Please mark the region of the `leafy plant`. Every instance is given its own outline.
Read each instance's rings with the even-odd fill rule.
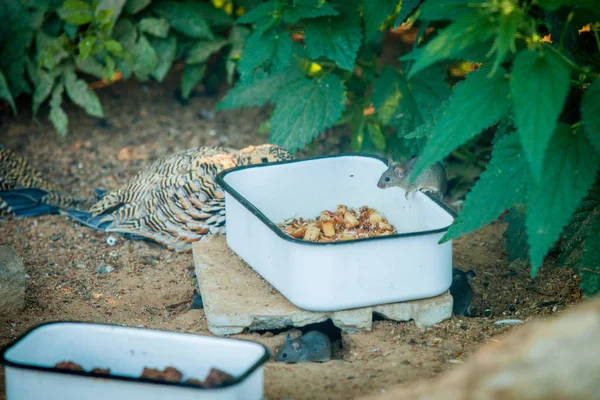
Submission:
[[[23,94],[32,94],[32,110],[35,117],[41,105],[47,101],[50,107],[49,118],[60,135],[68,132],[68,118],[62,107],[64,95],[92,116],[103,117],[102,107],[93,89],[78,73],[83,73],[100,80],[100,85],[135,76],[140,81],[151,79],[161,82],[175,61],[184,63],[181,85],[182,98],[188,98],[194,88],[204,77],[210,57],[218,52],[226,54],[227,79],[231,82],[234,74],[234,61],[239,55],[241,46],[249,31],[242,27],[233,26],[233,5],[224,1],[217,4],[221,9],[208,2],[192,1],[110,0],[7,0],[0,5],[0,17],[7,22],[0,30],[0,98],[8,102],[16,114],[15,98]],[[238,7],[235,13],[242,14],[244,8]]]
[[[491,161],[466,198],[462,212],[441,241],[451,240],[489,223],[509,209],[510,258],[528,258],[534,278],[545,257],[566,227],[563,248],[580,248],[574,265],[580,268],[584,292],[591,293],[600,290],[599,243],[600,225],[594,218],[598,204],[595,196],[580,204],[596,180],[600,147],[600,16],[594,0],[436,0],[414,1],[268,0],[250,10],[235,23],[253,28],[239,59],[240,80],[219,103],[220,109],[274,104],[270,125],[270,141],[294,151],[308,145],[319,133],[337,124],[349,125],[354,150],[420,156],[413,178],[431,164],[444,159],[480,136],[482,132],[495,131]],[[383,63],[379,54],[383,32],[398,26],[407,19],[419,29],[414,48],[397,61]],[[467,61],[471,71],[451,91],[447,67]],[[429,27],[435,34],[424,34]]]

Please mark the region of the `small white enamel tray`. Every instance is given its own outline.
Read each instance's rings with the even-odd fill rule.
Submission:
[[[216,179],[225,192],[226,206],[226,237],[228,246],[293,304],[309,311],[333,311],[427,298],[442,294],[450,288],[452,277],[452,245],[450,241],[440,245],[439,241],[455,217],[451,211],[422,192],[410,193],[408,201],[404,198],[405,192],[399,188],[379,189],[376,182],[387,167],[383,160],[374,156],[342,155],[283,162],[264,165],[243,166],[221,172]],[[330,243],[314,243],[288,237],[276,224],[290,218],[317,218],[323,210],[335,211],[339,203],[353,208],[365,205],[375,208],[396,228],[398,234],[373,238]]]
[[[71,322],[58,322],[38,326],[27,333],[2,353],[2,362],[5,366],[7,400],[73,399],[100,400],[141,399],[145,400],[172,399],[263,399],[263,364],[269,359],[269,352],[264,346],[254,342],[108,325]],[[233,375],[235,379],[219,387],[205,388],[182,383],[159,382],[138,378],[144,367],[162,369],[170,365],[183,373],[183,380],[190,378],[205,379],[211,368],[218,368]],[[71,361],[81,365],[87,372],[94,368],[110,368],[111,375],[59,370],[53,367],[57,362]]]

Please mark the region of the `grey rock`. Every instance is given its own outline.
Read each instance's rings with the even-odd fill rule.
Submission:
[[[108,274],[114,271],[114,267],[113,267],[109,265],[101,265],[95,269],[95,273],[100,274]]]
[[[5,245],[0,247],[0,316],[11,316],[23,310],[25,306],[25,300],[24,298],[26,286],[26,281],[23,260],[12,247]]]

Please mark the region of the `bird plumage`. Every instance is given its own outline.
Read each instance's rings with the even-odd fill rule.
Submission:
[[[117,190],[101,193],[97,202],[86,212],[70,207],[71,203],[65,204],[62,213],[90,227],[108,232],[113,232],[158,242],[175,251],[189,251],[193,242],[209,238],[216,234],[225,234],[225,196],[223,190],[216,184],[216,177],[220,171],[238,166],[288,160],[293,158],[290,153],[274,145],[248,146],[240,150],[216,146],[189,149],[157,160],[142,170],[129,182]]]
[[[29,165],[26,160],[5,148],[0,148],[0,218],[21,217],[27,217],[39,215],[58,213],[60,208],[77,206],[83,203],[83,200],[67,195],[59,188],[51,184],[43,178],[41,172]]]

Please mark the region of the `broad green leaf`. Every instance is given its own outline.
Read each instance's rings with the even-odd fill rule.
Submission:
[[[104,42],[104,45],[107,51],[118,57],[125,57],[125,52],[121,44],[115,40],[108,40]]]
[[[368,41],[379,29],[382,25],[393,12],[398,4],[399,0],[371,0],[363,2],[363,16],[365,28],[365,39]]]
[[[60,18],[72,24],[77,25],[82,25],[87,24],[93,21],[94,17],[93,11],[88,3],[82,0],[65,0],[65,1],[61,9],[57,10]]]
[[[447,100],[451,93],[449,86],[445,81],[445,72],[442,67],[433,66],[413,76],[407,80],[404,74],[400,82],[400,90],[402,98],[393,118],[389,123],[395,127],[399,136],[404,136],[420,126],[421,124],[430,120],[434,117],[434,113],[438,110],[443,101]]]
[[[417,6],[421,0],[402,0],[401,7],[395,22],[393,27],[396,28],[402,24]]]
[[[133,50],[133,70],[137,78],[141,80],[147,80],[149,76],[155,69],[158,63],[158,58],[156,52],[150,44],[146,37],[142,33],[139,37],[136,45]]]
[[[485,6],[486,0],[426,0],[420,7],[420,13],[419,18],[430,21],[439,21],[458,20],[467,15],[472,15]]]
[[[168,34],[169,30],[169,24],[166,19],[162,18],[152,18],[151,17],[142,19],[139,23],[140,30],[147,33],[160,38],[166,38]]]
[[[19,61],[25,56],[33,38],[33,32],[29,31],[23,31],[12,34],[9,40],[0,43],[0,66],[5,67],[12,63]]]
[[[348,70],[352,70],[363,38],[361,27],[361,21],[358,12],[348,7],[341,9],[339,16],[314,18],[306,21],[305,36],[306,49],[311,58],[325,57],[333,61],[340,67]]]
[[[262,33],[268,30],[278,23],[281,20],[282,16],[278,1],[274,0],[269,0],[246,13],[237,20],[236,23],[241,24],[256,24],[257,30]]]
[[[508,13],[502,12],[498,14],[498,28],[493,47],[490,49],[489,54],[496,53],[496,56],[494,60],[494,68],[492,68],[492,73],[504,61],[509,51],[516,54],[516,46],[515,41],[519,26],[520,26],[524,19],[524,14],[522,9],[518,7],[513,7]]]
[[[96,43],[97,37],[95,36],[85,36],[80,42],[78,46],[79,52],[79,59],[82,61],[88,58],[92,50],[95,43]]]
[[[580,286],[586,296],[590,296],[600,292],[600,220],[596,219],[592,224],[588,235],[585,241],[585,249],[580,264],[579,273],[581,280]]]
[[[166,19],[173,29],[191,38],[204,39],[213,39],[213,35],[208,24],[192,7],[187,4],[168,1],[164,1],[152,6],[153,11],[158,15]]]
[[[85,81],[81,79],[78,79],[73,69],[66,69],[64,73],[64,81],[67,94],[74,103],[83,108],[90,115],[101,118],[104,117],[102,107],[96,95],[93,90],[89,89]]]
[[[228,40],[217,40],[215,41],[200,41],[195,44],[189,51],[186,61],[187,64],[194,64],[205,63],[212,54],[217,52],[223,47],[228,44]]]
[[[440,116],[438,121],[433,130],[431,138],[428,142],[413,172],[413,178],[421,173],[423,169],[441,160],[455,149],[477,135],[483,130],[500,121],[508,112],[510,108],[509,93],[509,85],[506,76],[506,72],[501,66],[494,75],[488,78],[490,67],[483,67],[467,75],[465,80],[457,84],[450,98],[444,115]]]
[[[501,213],[517,204],[525,203],[527,185],[530,180],[529,168],[517,134],[513,133],[502,137],[493,148],[491,160],[475,185],[467,195],[461,211],[440,242],[451,240],[478,229],[498,218]]]
[[[181,89],[182,93],[182,97],[185,99],[189,98],[190,95],[195,86],[199,83],[203,76],[206,70],[206,64],[186,64],[183,71],[182,78]]]
[[[16,107],[13,98],[9,89],[8,84],[2,71],[0,71],[0,99],[2,99],[6,101],[10,104],[13,111],[13,114],[17,115]]]
[[[125,9],[126,13],[131,14],[135,14],[139,12],[149,5],[150,4],[152,0],[127,0],[126,4],[125,5]]]
[[[183,3],[188,5],[193,8],[195,12],[208,22],[209,26],[222,27],[231,27],[234,21],[234,18],[221,9],[218,9],[208,2],[202,2],[195,0],[184,0]]]
[[[479,43],[486,42],[493,34],[496,28],[495,23],[486,15],[471,13],[465,15],[447,27],[443,28],[434,38],[423,47],[417,49],[419,55],[416,59],[409,73],[409,78],[420,71],[440,61],[461,55],[471,47]]]
[[[21,59],[17,61],[12,63],[7,67],[6,71],[7,79],[10,91],[14,99],[23,93],[31,94],[31,88],[26,78],[25,73],[25,59]]]
[[[542,53],[531,50],[526,50],[519,53],[513,63],[511,85],[511,95],[516,124],[525,151],[536,179],[541,176],[545,153],[556,126],[557,121],[566,99],[570,84],[570,71],[568,65],[555,53],[547,49]]]
[[[526,228],[526,220],[525,207],[521,206],[512,207],[506,216],[507,228],[503,236],[506,240],[506,244],[508,257],[508,262],[511,263],[516,260],[528,260],[529,249]]]
[[[581,132],[573,133],[570,126],[562,123],[557,125],[556,129],[548,146],[548,153],[553,156],[545,159],[541,175],[538,181],[532,180],[528,195],[527,229],[530,245],[530,257],[532,265],[531,276],[535,277],[544,257],[559,236],[570,217],[593,184],[598,167],[598,157],[585,135]]]
[[[386,139],[379,125],[371,122],[367,122],[366,128],[369,135],[370,140],[373,144],[377,150],[385,150],[386,146]]]
[[[292,41],[287,32],[272,29],[262,34],[258,31],[254,31],[245,42],[241,57],[238,63],[238,68],[243,80],[248,80],[258,68],[273,72],[285,69],[289,64],[292,54]]]
[[[270,142],[294,152],[308,143],[321,132],[332,125],[339,119],[344,108],[346,99],[344,86],[341,80],[335,75],[327,75],[319,79],[304,79],[298,80],[291,84],[284,90],[277,93],[275,100],[276,105],[272,118],[272,128]]]
[[[561,243],[559,264],[571,267],[577,266],[580,260],[584,250],[584,242],[590,231],[593,223],[600,219],[600,183],[597,179],[587,195],[571,216],[569,220],[568,224],[563,233],[564,239]]]
[[[162,81],[170,69],[175,58],[175,54],[177,45],[177,40],[175,36],[172,35],[165,39],[153,38],[149,39],[152,47],[155,49],[158,59],[156,67],[150,74],[153,78],[162,83]]]
[[[585,128],[584,130],[588,137],[591,143],[600,155],[600,79],[595,79],[591,85],[586,89],[584,93],[581,107],[582,123]]]
[[[108,80],[112,80],[114,79],[115,69],[115,62],[113,58],[108,55],[105,55],[104,62],[105,62],[105,66],[103,70],[103,77]]]
[[[64,60],[70,57],[71,53],[67,49],[70,44],[68,39],[64,36],[54,38],[46,35],[42,32],[38,32],[36,39],[36,47],[39,49],[38,54],[39,59],[42,66],[49,70],[53,69],[57,66]]]
[[[216,108],[218,110],[232,109],[241,107],[262,106],[274,96],[278,91],[291,85],[298,79],[303,79],[302,75],[298,72],[292,73],[285,71],[272,75],[262,74],[258,76],[251,82],[238,82],[235,87],[229,90],[224,98],[219,101]]]
[[[293,0],[293,4],[285,7],[283,14],[283,20],[287,23],[295,23],[301,20],[325,16],[334,16],[340,14],[329,4],[323,0]]]
[[[34,117],[37,113],[39,107],[50,94],[54,84],[55,77],[51,75],[44,71],[37,71],[36,76],[35,86],[32,103],[32,109]]]
[[[50,109],[49,118],[52,123],[59,134],[63,137],[67,132],[68,118],[61,105],[64,88],[62,83],[58,83],[55,87],[52,93],[50,104]]]
[[[104,68],[102,64],[94,57],[88,57],[86,60],[82,61],[77,60],[77,68],[83,72],[87,74],[95,77],[99,79],[104,78]]]
[[[227,80],[228,84],[232,85],[235,71],[237,65],[236,60],[240,58],[244,44],[247,38],[250,34],[250,30],[244,27],[234,25],[231,29],[229,36],[229,40],[231,44],[231,49],[227,57],[226,62],[226,66]]]
[[[374,83],[372,98],[373,105],[377,113],[378,118],[383,124],[387,125],[394,115],[402,97],[399,85],[400,85],[399,81],[404,78],[396,69],[386,66],[383,69],[381,74]]]
[[[98,0],[96,9],[95,11],[96,19],[102,21],[107,20],[109,28],[112,29],[119,18],[124,7],[126,0]]]

